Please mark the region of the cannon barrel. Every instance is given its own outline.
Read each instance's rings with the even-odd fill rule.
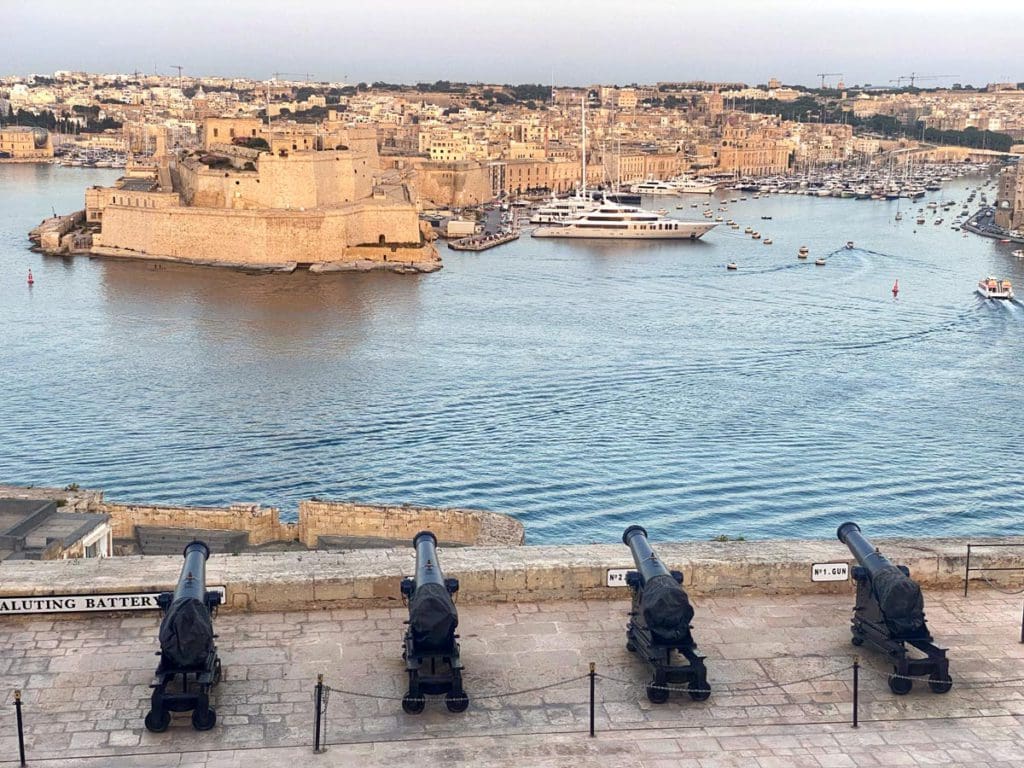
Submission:
[[[183,598],[191,598],[203,601],[205,597],[206,586],[205,565],[210,553],[208,546],[203,541],[193,541],[186,546],[183,553],[184,562],[174,594],[174,602]]]
[[[183,553],[184,561],[175,591],[161,623],[159,634],[162,655],[174,666],[180,668],[194,668],[205,664],[208,654],[214,650],[214,637],[211,613],[206,601],[205,564],[209,554],[209,548],[204,542],[194,541],[187,545]]]
[[[635,565],[644,583],[658,576],[671,576],[670,572],[658,558],[649,544],[646,529],[638,525],[631,525],[624,532],[622,537],[623,543],[627,545],[631,551]]]
[[[451,596],[458,588],[456,580],[446,581],[437,559],[436,538],[431,531],[421,531],[412,539],[416,554],[416,568],[414,580],[409,589],[409,623],[415,649],[421,653],[446,652],[455,646],[455,630],[458,625],[458,613]]]
[[[416,554],[415,587],[418,588],[424,584],[433,583],[444,585],[444,577],[437,560],[436,548],[437,542],[435,535],[429,531],[420,531],[413,539],[413,544]]]
[[[858,525],[853,522],[846,522],[838,527],[837,534],[838,539],[846,545],[857,560],[859,564],[873,574],[882,568],[892,565],[862,534]]]
[[[927,635],[922,594],[919,585],[908,576],[904,570],[894,565],[887,559],[861,534],[859,526],[852,522],[846,522],[837,529],[837,536],[850,550],[864,570],[870,583],[870,591],[892,636],[898,638]]]

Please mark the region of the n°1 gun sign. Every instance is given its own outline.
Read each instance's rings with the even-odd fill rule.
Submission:
[[[846,563],[821,563],[817,564],[812,564],[812,569],[811,578],[812,582],[841,581],[845,581],[849,579],[849,565]]]

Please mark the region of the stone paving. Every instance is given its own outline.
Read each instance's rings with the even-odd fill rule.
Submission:
[[[852,595],[699,598],[694,632],[707,658],[713,695],[704,703],[676,693],[665,705],[650,705],[643,692],[649,675],[623,647],[627,601],[558,602],[462,606],[460,613],[466,688],[473,702],[465,714],[449,714],[441,702],[430,701],[422,715],[404,715],[399,703],[406,682],[401,657],[404,608],[223,614],[215,621],[226,676],[213,694],[218,726],[205,734],[192,731],[187,714],[176,715],[166,734],[150,734],[143,727],[157,645],[158,616],[5,617],[0,625],[0,765],[17,763],[12,690],[24,690],[27,749],[30,765],[126,768],[130,766],[277,766],[301,760],[310,765],[384,765],[566,766],[807,766],[971,765],[978,768],[1024,766],[1024,645],[1019,644],[1021,599],[978,587],[968,598],[950,591],[926,594],[929,624],[940,645],[950,648],[954,690],[939,696],[919,685],[905,698],[892,695],[884,678],[889,669],[878,655],[864,651],[860,691],[860,729],[851,729],[853,648],[848,629]],[[332,688],[327,704],[327,752],[313,755],[313,688],[318,671]],[[591,660],[597,664],[597,738],[588,737],[588,668]],[[561,685],[509,695],[575,678]]]

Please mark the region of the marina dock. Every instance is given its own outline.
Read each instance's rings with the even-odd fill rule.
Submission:
[[[520,233],[516,230],[494,233],[463,238],[458,240],[449,242],[448,247],[453,250],[460,251],[483,251],[519,239]]]

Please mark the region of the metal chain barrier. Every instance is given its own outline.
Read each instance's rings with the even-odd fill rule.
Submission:
[[[803,679],[777,683],[762,681],[743,681],[723,684],[715,683],[713,692],[725,691],[723,692],[741,693],[783,688],[789,686],[813,681],[829,677],[836,676],[853,668],[853,664]],[[598,678],[622,684],[642,686],[646,683],[615,678],[598,673]],[[673,686],[666,684],[656,686],[660,689],[676,692],[687,692],[701,690],[688,687]],[[735,687],[749,684],[753,687]]]

